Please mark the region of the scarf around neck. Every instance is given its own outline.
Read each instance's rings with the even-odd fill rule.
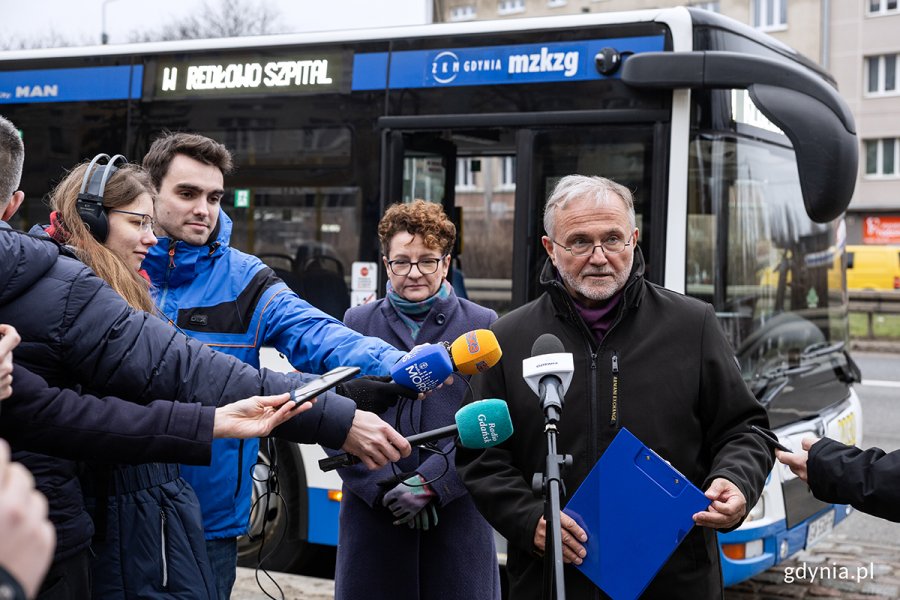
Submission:
[[[427,315],[437,300],[449,298],[452,288],[450,283],[445,279],[436,293],[426,299],[416,302],[405,299],[396,292],[388,280],[386,288],[387,292],[386,297],[398,314],[403,322],[410,330],[413,340],[415,340]]]

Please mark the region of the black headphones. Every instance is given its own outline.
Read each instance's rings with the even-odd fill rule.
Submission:
[[[109,229],[107,215],[107,208],[103,206],[103,196],[107,180],[114,173],[119,169],[114,165],[118,162],[127,165],[127,159],[122,155],[117,154],[111,158],[106,154],[98,154],[91,161],[85,173],[82,185],[76,201],[76,208],[80,217],[96,240],[101,243],[105,242]],[[107,163],[100,165],[96,164],[102,159],[107,159]]]

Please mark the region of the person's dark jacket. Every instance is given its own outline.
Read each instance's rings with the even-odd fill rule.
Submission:
[[[483,451],[457,449],[457,469],[483,515],[509,542],[507,569],[511,599],[540,598],[543,560],[534,553],[533,537],[544,503],[532,494],[532,475],[545,470],[546,450],[544,419],[538,399],[522,378],[522,360],[530,356],[533,343],[542,333],[553,333],[574,356],[574,373],[559,423],[558,452],[573,455],[573,465],[564,472],[565,489],[572,494],[622,426],[671,464],[703,491],[719,476],[735,483],[746,499],[748,512],[758,499],[773,461],[770,450],[747,428],[751,424],[767,427],[767,414],[744,384],[732,352],[709,305],[650,283],[643,279],[643,259],[639,248],[612,326],[599,347],[578,313],[549,259],[540,278],[547,291],[538,298],[501,318],[492,327],[504,352],[501,363],[473,380],[477,397],[495,397],[507,400],[516,433],[505,443]],[[644,598],[714,598],[723,595],[715,530],[695,526],[646,590]],[[578,599],[603,597],[600,591],[574,567],[565,567],[567,598]]]
[[[142,405],[111,397],[102,398],[50,386],[40,377],[17,364],[13,368],[13,394],[3,402],[0,418],[0,436],[16,448],[69,459],[116,463],[140,463],[149,460],[209,464],[213,430],[216,408],[195,403],[157,401]]]
[[[343,486],[335,580],[335,600],[398,598],[413,600],[420,598],[499,598],[500,585],[493,531],[477,510],[459,478],[454,465],[455,448],[453,440],[449,438],[436,443],[445,456],[414,448],[410,456],[376,471],[370,471],[360,465],[340,470]],[[363,334],[379,337],[397,348],[411,349],[416,344],[452,341],[467,331],[488,327],[498,318],[494,311],[462,299],[451,293],[449,297],[436,300],[414,340],[409,329],[387,299],[349,309],[344,318],[345,325]],[[420,473],[436,493],[438,525],[428,531],[393,525],[395,517],[377,501],[386,489],[377,483],[391,477],[398,471]],[[454,384],[432,391],[425,400],[408,402],[400,415],[394,406],[380,416],[387,422],[396,425],[398,431],[405,436],[450,425],[469,390],[463,375],[454,375]],[[368,575],[359,577],[359,565],[365,563]]]
[[[886,453],[877,447],[864,450],[854,446],[849,446],[828,438],[823,438],[809,449],[807,464],[808,484],[814,496],[822,501],[839,504],[849,504],[860,511],[895,522],[900,522],[900,451]]]
[[[39,238],[5,228],[0,230],[0,322],[14,325],[24,339],[15,352],[16,360],[55,386],[113,395],[142,404],[163,398],[216,406],[255,395],[282,393],[298,385],[298,377],[253,368],[232,357],[214,351],[184,336],[175,328],[152,315],[135,311],[111,288],[82,263],[60,253],[65,251],[49,238]],[[38,489],[48,496],[50,517],[57,529],[57,560],[79,552],[90,544],[94,526],[85,510],[75,463],[41,455],[17,453],[15,457],[34,473]],[[274,433],[291,441],[321,443],[340,448],[349,432],[356,406],[351,400],[325,393],[311,410],[279,427]]]

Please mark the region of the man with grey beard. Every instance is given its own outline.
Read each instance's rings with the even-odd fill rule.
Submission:
[[[483,516],[509,541],[507,569],[511,599],[541,598],[546,531],[543,500],[532,493],[532,475],[544,471],[546,457],[543,416],[539,403],[522,378],[522,360],[529,357],[533,342],[543,333],[553,333],[574,358],[575,370],[559,423],[558,452],[573,455],[573,465],[563,471],[564,490],[573,493],[623,426],[703,490],[710,502],[708,509],[692,516],[696,524],[644,592],[643,598],[720,598],[724,595],[715,530],[736,529],[761,493],[774,459],[762,440],[750,432],[749,425],[769,426],[765,411],[745,385],[730,346],[720,328],[711,305],[646,282],[632,195],[629,189],[606,178],[571,175],[561,179],[546,203],[542,244],[549,256],[539,280],[546,289],[541,296],[496,321],[492,327],[505,353],[501,363],[474,380],[476,398],[505,398],[517,431],[507,442],[484,451],[457,449],[457,468]],[[579,564],[585,559],[588,533],[568,516],[561,514],[563,562]],[[565,567],[566,594],[570,600],[598,597],[596,586],[577,569]]]

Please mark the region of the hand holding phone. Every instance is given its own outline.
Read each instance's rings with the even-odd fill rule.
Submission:
[[[750,429],[762,437],[770,447],[789,453],[793,453],[793,450],[780,443],[776,437],[768,431],[761,428],[755,425],[750,425]]]
[[[338,384],[357,375],[360,371],[359,367],[346,366],[342,366],[331,370],[320,376],[306,383],[301,387],[291,391],[291,398],[296,404],[300,404],[328,390]]]

